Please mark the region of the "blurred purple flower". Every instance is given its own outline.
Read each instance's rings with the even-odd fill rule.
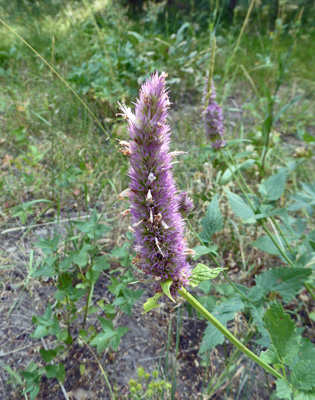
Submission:
[[[170,153],[169,148],[171,132],[166,120],[170,103],[165,84],[166,73],[162,72],[159,76],[158,71],[141,86],[139,98],[135,104],[135,114],[128,106],[120,105],[123,114],[128,121],[128,131],[131,139],[129,143],[123,142],[122,147],[126,150],[130,160],[129,176],[130,180],[129,190],[124,191],[121,197],[128,197],[131,203],[130,213],[132,220],[132,224],[129,228],[134,234],[136,244],[135,249],[137,253],[133,263],[153,278],[160,278],[162,282],[171,278],[173,282],[171,289],[172,295],[176,295],[178,288],[188,285],[191,269],[186,259],[189,252],[190,252],[184,239],[184,222],[179,211],[179,205],[177,199],[177,190],[172,173],[172,158],[181,152]]]
[[[178,196],[179,209],[180,213],[189,214],[192,209],[193,209],[194,205],[192,200],[190,199],[185,191],[182,191]]]
[[[207,106],[203,113],[202,113],[204,121],[205,131],[207,138],[212,142],[211,146],[215,149],[221,148],[225,146],[226,142],[223,138],[224,131],[223,118],[223,112],[221,106],[218,105],[216,101],[216,91],[213,82],[211,82],[211,89],[209,98]],[[205,103],[207,100],[207,82],[204,91],[203,102]]]

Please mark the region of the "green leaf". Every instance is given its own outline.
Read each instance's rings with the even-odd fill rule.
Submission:
[[[192,274],[190,278],[190,286],[195,287],[197,287],[200,282],[216,278],[220,272],[221,272],[227,268],[216,268],[212,269],[203,264],[199,263],[198,263],[196,267],[193,269]]]
[[[175,302],[175,301],[172,296],[170,292],[170,288],[173,282],[172,278],[167,280],[161,283],[161,287],[164,293],[174,302]]]
[[[244,305],[242,299],[238,296],[234,296],[227,301],[222,302],[213,309],[212,314],[226,327],[228,321],[233,319],[235,314],[238,312],[243,311]],[[204,333],[203,340],[199,352],[201,354],[207,351],[224,342],[224,335],[217,330],[212,324],[208,323],[208,325]]]
[[[35,339],[39,339],[44,337],[48,335],[49,333],[48,329],[43,325],[38,325],[35,330],[35,332],[30,336]]]
[[[108,261],[107,257],[103,256],[101,256],[96,259],[92,267],[93,270],[96,271],[101,271],[110,269],[111,267]]]
[[[120,343],[121,337],[127,333],[129,329],[126,327],[118,327],[115,332],[115,336],[112,338],[111,338],[109,343],[111,347],[112,347],[114,351],[117,351]]]
[[[231,192],[228,192],[227,196],[229,203],[229,204],[233,211],[236,215],[238,217],[244,221],[251,223],[255,222],[254,217],[255,219],[255,214],[249,205],[239,196]]]
[[[98,316],[98,319],[101,325],[104,332],[112,332],[114,329],[113,323],[110,321],[102,317]]]
[[[269,254],[276,255],[280,255],[281,257],[281,253],[273,242],[269,236],[265,235],[260,237],[256,240],[252,242],[252,245]],[[282,238],[274,237],[276,236],[272,235],[277,242],[281,241],[283,248],[284,248],[285,244]]]
[[[46,350],[42,348],[40,349],[40,353],[44,361],[50,363],[53,359],[57,354],[55,350]]]
[[[200,238],[205,242],[210,242],[212,237],[215,233],[220,231],[223,227],[223,217],[220,210],[218,202],[218,195],[216,194],[213,198],[207,209],[206,215],[201,222],[203,229],[202,234],[201,232]]]
[[[208,246],[199,245],[193,248],[193,249],[196,253],[196,254],[193,258],[194,262],[195,261],[200,257],[203,255],[213,253],[211,254],[217,255],[216,251],[218,247],[216,245]]]
[[[287,383],[284,379],[276,380],[276,383],[277,392],[276,390],[277,395],[277,398],[280,399],[291,400],[293,392],[288,382]]]
[[[102,332],[96,335],[98,336],[94,337],[90,343],[91,346],[96,346],[97,348],[97,352],[100,353],[109,345],[109,339],[111,339],[115,334],[115,332],[113,331],[110,331],[106,332]]]
[[[159,307],[160,306],[156,303],[159,298],[163,296],[163,293],[157,293],[152,297],[150,298],[143,304],[144,312],[145,313],[149,312],[152,309]]]
[[[285,188],[286,180],[288,175],[288,171],[287,168],[282,168],[280,171],[270,177],[259,186],[259,191],[264,198],[269,201],[274,201],[279,199],[283,193]]]
[[[298,338],[296,331],[294,322],[289,315],[285,313],[281,304],[279,303],[273,303],[267,310],[263,318],[266,328],[271,338],[271,340],[280,358],[283,362],[288,364],[292,361],[292,357],[298,352],[299,346]]]
[[[311,275],[313,269],[307,268],[300,268],[284,267],[282,268],[274,268],[264,271],[256,277],[256,286],[250,289],[250,293],[255,288],[261,288],[261,297],[266,295],[270,292],[278,292],[286,303],[290,302],[294,296],[296,296],[303,285],[305,280]]]
[[[315,391],[310,392],[301,390],[301,392],[299,389],[299,391],[295,393],[294,400],[315,400]]]
[[[280,116],[290,108],[295,102],[299,101],[302,97],[302,95],[299,95],[294,98],[288,103],[281,108],[275,116],[273,122],[274,123],[278,120]]]
[[[243,171],[249,169],[252,165],[256,163],[256,160],[252,159],[247,159],[249,160],[246,160],[240,164],[237,165],[237,169],[235,166],[231,166],[232,171],[235,172],[236,170],[241,171]],[[220,185],[222,185],[226,184],[231,181],[233,176],[231,171],[230,168],[227,168],[223,174],[220,180]]]
[[[294,365],[294,366],[292,370],[292,374],[293,384],[295,388],[306,390],[314,390],[315,388],[315,360],[309,360],[305,361],[301,361]]]
[[[66,295],[65,291],[61,290],[57,290],[54,295],[55,299],[59,301],[63,301],[66,296]]]

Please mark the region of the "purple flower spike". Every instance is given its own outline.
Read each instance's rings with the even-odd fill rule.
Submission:
[[[190,199],[185,191],[182,191],[178,196],[179,210],[180,212],[185,214],[189,214],[192,209],[193,209],[194,205],[192,200]]]
[[[223,116],[222,108],[217,104],[216,99],[216,92],[212,81],[211,84],[211,90],[207,107],[203,114],[205,130],[206,135],[212,143],[212,148],[216,149],[224,147],[226,145],[226,141],[222,139],[224,133]],[[206,102],[206,95],[207,83],[206,86],[203,101]]]
[[[191,270],[186,258],[190,252],[184,239],[184,222],[179,211],[179,205],[177,199],[177,190],[172,173],[173,157],[181,152],[170,153],[169,148],[171,132],[166,120],[170,103],[165,84],[167,74],[163,72],[159,75],[158,71],[140,87],[140,97],[135,104],[135,114],[128,106],[120,105],[122,111],[129,124],[128,129],[131,140],[127,144],[123,142],[123,147],[128,149],[128,155],[130,159],[130,167],[129,171],[130,181],[129,189],[123,192],[122,197],[128,197],[131,203],[130,211],[132,224],[129,228],[134,234],[136,244],[135,249],[137,253],[133,263],[153,278],[160,278],[162,282],[172,278],[171,294],[175,296],[179,287],[188,285]]]

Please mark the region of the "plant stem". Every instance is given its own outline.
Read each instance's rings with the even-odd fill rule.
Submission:
[[[85,310],[84,318],[82,326],[83,328],[85,327],[88,311],[90,304],[94,289],[94,284],[91,284],[89,287],[86,303]]]
[[[279,379],[284,379],[284,377],[272,367],[264,362],[263,360],[246,347],[232,334],[210,313],[184,288],[182,287],[179,291],[183,298],[187,301],[199,312],[229,340],[233,344],[241,351],[264,369],[275,377]]]

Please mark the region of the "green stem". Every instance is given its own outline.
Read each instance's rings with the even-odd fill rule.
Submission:
[[[234,345],[241,351],[264,369],[275,377],[279,379],[284,379],[284,377],[272,367],[266,363],[259,357],[246,347],[232,334],[210,313],[184,288],[182,287],[179,291],[183,298],[187,301],[200,313],[216,328]]]
[[[312,290],[311,285],[308,284],[310,283],[304,282],[304,284],[309,293],[315,302],[315,295]]]
[[[84,318],[82,327],[84,328],[86,323],[87,316],[90,305],[90,304],[94,289],[94,284],[93,284],[89,286],[89,288],[86,302]]]

